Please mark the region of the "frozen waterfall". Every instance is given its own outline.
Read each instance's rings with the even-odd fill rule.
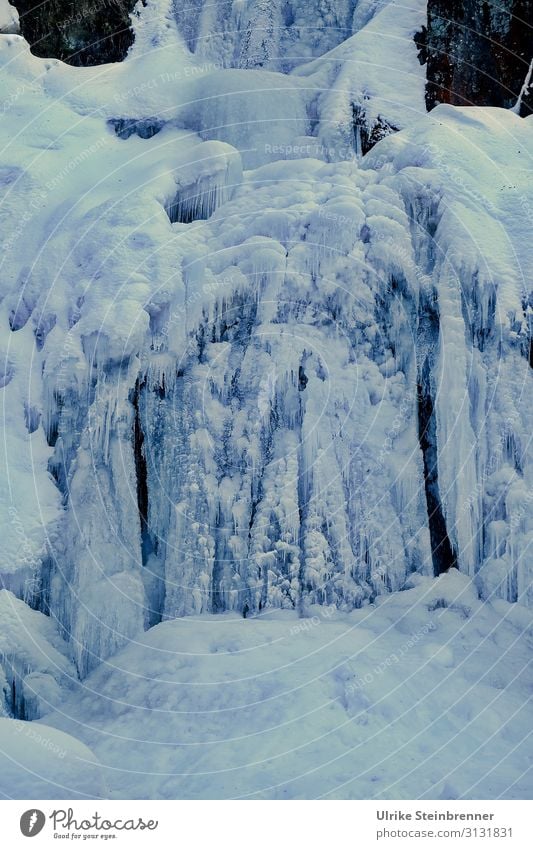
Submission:
[[[7,233],[2,264],[3,377],[2,586],[63,636],[81,677],[146,629],[164,620],[193,614],[235,612],[247,618],[277,607],[305,615],[314,603],[349,611],[406,586],[414,572],[431,577],[455,567],[474,579],[479,592],[530,605],[533,466],[531,452],[531,216],[533,188],[524,178],[524,159],[532,154],[531,121],[502,110],[438,108],[427,117],[423,113],[423,84],[412,39],[423,8],[416,5],[400,19],[393,3],[337,3],[326,28],[308,29],[330,4],[235,2],[193,5],[187,17],[154,0],[138,12],[136,43],[124,64],[78,69],[34,58],[19,35],[0,36],[12,125],[0,168]],[[7,710],[19,710],[15,683],[39,674],[51,695],[72,672],[65,655],[53,671],[31,658],[18,658],[2,647]],[[365,62],[385,33],[399,40],[397,78]],[[399,79],[413,79],[408,94],[391,95]],[[24,709],[36,716],[41,709],[30,692]],[[32,125],[30,110],[44,115]]]

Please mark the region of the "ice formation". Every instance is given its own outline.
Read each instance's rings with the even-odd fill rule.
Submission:
[[[424,80],[413,38],[425,15],[422,2],[405,9],[393,2],[191,4],[190,15],[177,17],[172,3],[150,0],[135,12],[136,41],[125,63],[78,69],[32,56],[21,36],[0,35],[4,88],[0,177],[4,239],[0,312],[3,334],[0,380],[4,429],[0,571],[7,606],[52,646],[53,670],[26,649],[16,655],[0,643],[8,712],[31,718],[42,714],[42,704],[9,696],[11,683],[40,675],[44,702],[72,679],[71,657],[81,678],[151,626],[176,617],[233,612],[246,618],[279,608],[306,617],[314,604],[349,612],[406,586],[414,574],[436,576],[453,566],[472,579],[482,596],[531,605],[532,478],[531,441],[532,122],[506,110],[440,107],[424,115]]]
[[[2,624],[2,632],[0,636],[0,716],[16,716],[26,720],[36,719],[49,712],[60,702],[62,692],[69,688],[77,679],[75,668],[67,653],[67,647],[49,618],[38,611],[33,610],[6,590],[0,590],[0,617]]]

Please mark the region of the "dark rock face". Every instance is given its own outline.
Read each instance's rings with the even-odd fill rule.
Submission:
[[[442,102],[458,105],[489,105],[509,108],[515,104],[525,81],[533,54],[533,0],[501,0],[490,2],[478,0],[428,0],[428,28],[416,37],[421,53],[421,61],[427,60],[427,77],[426,100],[429,109]],[[533,89],[523,99],[521,115],[531,114],[533,110]]]
[[[58,58],[73,65],[92,65],[123,60],[133,40],[133,34],[129,15],[137,0],[44,0],[12,0],[19,13],[21,32],[31,46],[32,51],[36,56]]]

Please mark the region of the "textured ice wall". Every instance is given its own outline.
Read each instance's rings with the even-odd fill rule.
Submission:
[[[145,624],[190,613],[236,610],[248,616],[270,606],[305,610],[309,603],[333,604],[348,609],[401,586],[411,571],[434,574],[453,565],[478,578],[482,589],[527,602],[528,493],[530,418],[525,387],[529,381],[527,309],[520,272],[525,258],[512,257],[514,233],[504,233],[490,196],[485,209],[473,174],[466,170],[450,186],[446,165],[440,174],[437,149],[449,150],[455,168],[452,140],[472,127],[465,115],[442,110],[421,140],[419,130],[378,147],[362,171],[356,163],[280,162],[249,173],[235,195],[206,222],[184,212],[185,224],[168,225],[171,247],[164,236],[165,262],[140,313],[131,312],[132,322],[148,328],[132,342],[125,333],[122,352],[102,329],[98,334],[98,377],[88,415],[90,424],[69,476],[69,508],[66,527],[69,597],[60,561],[52,580],[52,607],[84,653],[77,658],[82,673]],[[496,134],[499,116],[482,113],[476,118]],[[489,164],[488,185],[502,168],[491,148]],[[510,130],[527,143],[521,122],[512,117]],[[482,248],[488,237],[499,247],[492,259]],[[484,228],[475,222],[489,209]]]

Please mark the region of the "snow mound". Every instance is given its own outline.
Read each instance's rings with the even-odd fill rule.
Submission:
[[[90,675],[60,712],[47,716],[45,721],[81,738],[98,756],[113,795],[123,798],[436,798],[452,793],[454,798],[529,798],[529,783],[526,776],[532,753],[529,731],[530,659],[533,619],[530,611],[499,601],[496,607],[479,601],[473,583],[455,571],[436,580],[418,577],[415,588],[380,598],[377,605],[345,615],[328,606],[314,606],[303,620],[286,611],[276,611],[253,620],[224,616],[191,617],[159,624]]]
[[[90,799],[107,798],[108,794],[99,765],[89,748],[67,734],[44,725],[0,718],[0,796],[5,799]]]

